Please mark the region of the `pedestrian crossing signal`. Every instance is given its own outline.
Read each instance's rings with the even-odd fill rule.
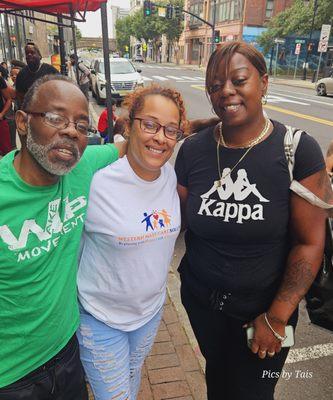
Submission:
[[[215,32],[214,30],[214,43],[220,43],[220,33],[217,29]]]
[[[144,17],[150,16],[151,14],[151,2],[149,1],[144,1],[143,9],[144,15]]]

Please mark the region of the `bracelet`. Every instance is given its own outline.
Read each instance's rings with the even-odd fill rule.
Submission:
[[[277,340],[278,340],[282,343],[287,337],[286,335],[284,336],[280,335],[279,333],[275,331],[269,322],[268,318],[267,317],[267,313],[264,313],[264,318],[267,325]]]

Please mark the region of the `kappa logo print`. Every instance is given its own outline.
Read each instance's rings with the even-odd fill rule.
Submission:
[[[264,197],[259,191],[255,183],[251,183],[247,176],[247,172],[244,168],[237,171],[237,177],[235,181],[232,180],[230,168],[224,168],[222,174],[222,178],[219,184],[214,183],[211,189],[207,192],[201,195],[202,201],[198,214],[203,215],[223,218],[225,223],[235,219],[237,224],[247,220],[264,220],[263,212],[264,210],[262,203],[269,203],[269,200]],[[252,206],[243,202],[250,196],[255,196],[260,203]],[[233,198],[235,202],[225,202],[231,198]],[[219,201],[215,198],[217,197],[223,201]],[[214,195],[215,199],[210,197]]]
[[[48,205],[48,211],[45,228],[38,225],[35,219],[29,219],[24,221],[18,237],[15,236],[8,225],[4,225],[0,226],[0,237],[7,246],[10,251],[19,251],[18,256],[18,262],[35,257],[37,257],[43,253],[48,252],[53,248],[57,246],[61,235],[68,233],[84,222],[84,212],[79,211],[86,206],[87,200],[85,196],[80,196],[70,201],[68,197],[61,202],[61,199],[52,200]],[[35,235],[41,244],[31,249],[26,249],[29,237],[31,234]],[[60,206],[66,208],[62,222],[60,215]]]

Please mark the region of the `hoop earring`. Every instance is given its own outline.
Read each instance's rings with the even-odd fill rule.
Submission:
[[[266,105],[267,103],[267,94],[263,94],[261,100],[262,105]]]

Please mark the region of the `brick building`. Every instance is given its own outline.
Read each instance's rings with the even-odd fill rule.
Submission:
[[[255,42],[257,36],[259,36],[264,30],[264,24],[277,14],[291,5],[294,0],[186,0],[184,9],[212,23],[215,12],[215,29],[219,31],[222,42],[225,41],[241,39],[250,42]],[[180,55],[180,62],[188,64],[194,64],[205,65],[211,52],[212,34],[212,29],[207,25],[193,17],[187,14],[185,18],[185,24],[184,31],[179,41]]]

